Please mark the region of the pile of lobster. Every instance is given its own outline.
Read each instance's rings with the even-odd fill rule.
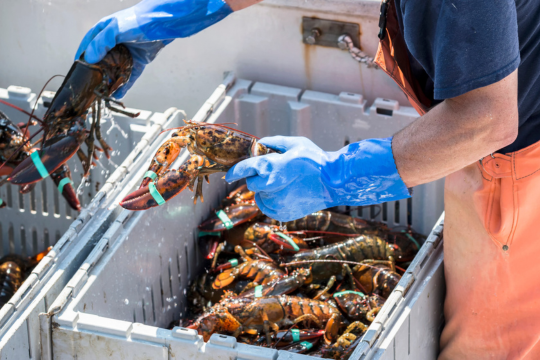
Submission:
[[[206,258],[206,270],[191,284],[188,295],[188,316],[179,321],[181,325],[196,330],[207,342],[213,333],[235,336],[240,342],[326,358],[347,359],[350,355],[396,285],[425,238],[411,230],[393,231],[383,223],[368,221],[335,211],[321,211],[295,221],[280,224],[262,214],[253,199],[254,194],[243,185],[223,199],[221,208],[199,226],[199,245]]]

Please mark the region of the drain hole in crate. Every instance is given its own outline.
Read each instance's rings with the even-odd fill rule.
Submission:
[[[71,219],[72,215],[71,217],[71,212],[72,212],[71,208],[67,203],[66,201],[65,205],[66,213],[66,219]]]
[[[142,302],[142,309],[143,323],[146,324],[146,318],[145,305],[145,301],[143,297]]]
[[[171,259],[169,259],[168,268],[168,272],[169,278],[168,276],[169,282],[169,293],[172,298],[173,294],[172,278],[171,263]]]
[[[30,193],[30,207],[31,213],[35,214],[36,212],[36,199],[35,190],[32,190]]]
[[[185,257],[187,272],[188,279],[191,279],[191,272],[189,258],[188,248],[188,244],[186,242],[185,244]]]
[[[59,230],[58,231],[57,229],[56,234],[55,244],[60,240],[61,236],[61,234]]]
[[[378,108],[376,108],[377,115],[378,114],[380,114],[388,116],[393,116],[393,110],[384,109]]]
[[[411,226],[412,224],[412,198],[408,198],[407,201],[407,225]]]
[[[9,225],[8,234],[9,252],[9,254],[11,254],[15,253],[15,247],[14,230],[13,225],[11,222]]]
[[[44,230],[44,244],[46,250],[50,245],[49,231],[46,227]]]
[[[388,220],[388,214],[387,207],[387,203],[383,203],[382,206],[382,221],[387,222]]]
[[[32,246],[31,255],[36,254],[39,252],[38,243],[38,236],[36,228],[34,228],[36,227],[32,228]]]
[[[12,193],[12,188],[11,184],[8,183],[6,189],[7,187],[7,203],[9,208],[13,208]]]
[[[48,208],[48,197],[46,189],[46,182],[44,181],[41,182],[42,192],[42,211],[45,216],[47,216],[49,211]]]
[[[177,258],[177,267],[179,283],[180,289],[182,288],[182,273],[180,267],[180,256],[179,251],[177,251],[177,255],[176,260]]]
[[[153,287],[151,287],[151,302],[152,308],[153,320],[154,324],[156,321],[155,304],[154,298],[154,294]]]
[[[160,275],[160,281],[159,279],[160,289],[161,301],[162,309],[166,308],[165,307],[164,300],[164,293],[163,286],[162,275]]]
[[[399,224],[400,222],[400,202],[398,201],[396,201],[394,207],[395,205],[394,219],[394,223]]]
[[[21,238],[20,236],[21,251],[23,256],[27,256],[26,241],[26,231],[23,225],[20,228],[20,232]]]
[[[19,198],[19,209],[22,213],[24,210],[24,198],[23,194],[19,193],[18,192]]]
[[[54,207],[54,213],[55,217],[59,217],[60,215],[59,195],[59,193],[60,192],[56,191],[54,192],[53,193],[53,197],[54,203],[53,201]]]

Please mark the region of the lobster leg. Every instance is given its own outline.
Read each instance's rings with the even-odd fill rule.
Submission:
[[[101,121],[100,117],[101,111],[101,101],[98,101],[97,104],[96,118],[98,118],[97,122],[96,123],[95,132],[96,138],[99,142],[102,147],[103,150],[107,159],[110,159],[110,155],[109,152],[113,150],[105,141],[102,137],[101,130]]]

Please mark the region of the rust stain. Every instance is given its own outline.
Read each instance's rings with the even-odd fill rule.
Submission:
[[[306,88],[308,89],[312,89],[312,84],[311,63],[311,59],[313,50],[315,46],[304,44],[304,64],[306,80]]]

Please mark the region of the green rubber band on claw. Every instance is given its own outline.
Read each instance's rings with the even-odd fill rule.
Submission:
[[[30,156],[33,162],[39,173],[42,178],[45,178],[49,176],[49,174],[41,160],[39,156],[38,151],[32,152]]]
[[[300,249],[297,244],[296,244],[292,238],[280,232],[276,232],[277,235],[284,239],[288,241],[291,246],[293,247],[294,251],[299,251]]]
[[[263,286],[261,285],[259,285],[254,288],[254,294],[255,298],[259,298],[263,296],[262,292],[263,288]]]
[[[214,236],[221,237],[221,232],[213,232],[201,231],[198,233],[198,237],[209,236]]]
[[[300,330],[298,329],[292,329],[291,331],[293,342],[299,342],[300,340]]]
[[[361,292],[360,292],[349,290],[345,291],[344,291],[337,293],[334,294],[333,297],[337,297],[342,295],[351,294],[355,294],[360,296],[365,297],[365,296],[366,295]]]
[[[229,230],[233,228],[234,226],[233,222],[230,219],[227,215],[223,210],[220,210],[216,212],[216,214],[218,217],[223,223],[226,229]]]
[[[3,203],[3,201],[0,197],[0,207]]]
[[[299,343],[303,346],[308,350],[310,350],[313,346],[314,345],[309,342],[306,341]]]
[[[406,233],[405,234],[417,247],[419,249],[421,248],[419,244],[413,236],[403,230],[402,232]]]
[[[148,171],[144,174],[143,179],[146,178],[152,178],[150,179],[154,180],[159,176],[156,173],[150,170]]]
[[[73,181],[70,179],[66,177],[60,181],[58,185],[58,189],[61,194],[63,193],[63,189],[65,185],[70,184],[74,185],[73,184]]]
[[[154,181],[149,184],[149,189],[150,193],[159,206],[165,203],[166,202],[156,188]]]
[[[227,261],[232,265],[230,266],[234,267],[238,266],[238,260],[236,259],[231,259]]]

